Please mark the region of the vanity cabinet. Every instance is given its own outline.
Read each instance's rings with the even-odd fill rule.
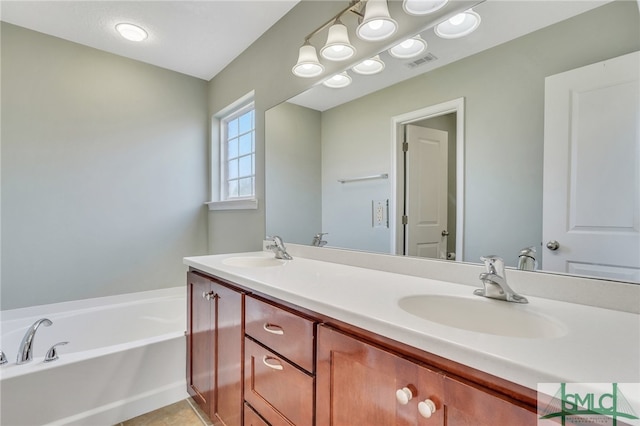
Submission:
[[[516,401],[443,371],[432,368],[418,360],[395,354],[391,348],[377,346],[327,326],[318,326],[317,388],[317,426],[386,425],[415,425],[434,426],[439,425],[456,426],[535,425],[537,421],[535,412]]]
[[[217,425],[234,426],[378,426],[458,426],[533,425],[537,423],[535,391],[331,318],[252,291],[248,288],[191,270],[188,274],[188,356],[187,377],[189,393]]]
[[[188,392],[208,416],[217,424],[228,426],[241,426],[243,409],[242,388],[243,302],[243,293],[218,280],[190,271],[187,276],[188,291],[187,320],[187,388]]]
[[[272,426],[309,426],[314,424],[315,370],[315,337],[316,321],[301,314],[247,295],[245,317],[245,382],[244,397],[248,406],[245,406],[245,424],[258,423],[263,418]]]

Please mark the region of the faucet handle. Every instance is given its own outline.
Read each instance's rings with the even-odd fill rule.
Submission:
[[[480,259],[484,262],[485,268],[487,273],[499,275],[504,277],[505,267],[504,261],[501,257],[494,255],[489,255],[485,256],[481,256]]]
[[[63,341],[65,342],[59,342],[53,345],[47,352],[45,357],[44,362],[51,362],[56,360],[59,358],[58,356],[56,347],[61,345],[65,345],[69,343],[68,341]]]
[[[8,363],[8,361],[3,351],[0,350],[0,365],[3,365]]]

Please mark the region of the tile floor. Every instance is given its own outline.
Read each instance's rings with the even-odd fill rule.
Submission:
[[[192,399],[189,398],[128,420],[114,426],[211,426],[212,424],[204,414],[200,410]]]

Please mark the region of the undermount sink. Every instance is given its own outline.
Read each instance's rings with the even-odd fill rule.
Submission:
[[[524,305],[485,298],[481,298],[435,295],[416,295],[400,299],[398,303],[401,309],[415,316],[444,325],[460,329],[481,333],[512,337],[531,338],[549,338],[558,337],[566,334],[566,330],[553,320],[527,310],[529,305]]]
[[[285,261],[281,259],[276,259],[275,257],[255,256],[239,256],[237,257],[231,257],[223,260],[222,263],[226,265],[231,266],[253,268],[258,268],[279,266],[283,265]]]

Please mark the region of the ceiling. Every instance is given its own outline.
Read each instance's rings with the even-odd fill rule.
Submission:
[[[300,1],[298,0],[223,0],[179,1],[151,1],[147,0],[129,1],[37,1],[21,0],[17,1],[1,0],[0,5],[0,20],[43,33],[209,81]],[[123,39],[115,30],[115,25],[121,22],[133,23],[147,30],[149,37],[144,42],[133,42]]]
[[[130,1],[108,0],[62,1],[0,0],[0,19],[6,22],[112,53],[209,81],[301,0],[164,0],[158,1],[144,0]],[[354,83],[346,89],[330,89],[319,85],[293,99],[294,103],[322,111],[401,81],[434,69],[599,6],[612,0],[483,0],[473,9],[483,17],[480,28],[467,37],[457,40],[444,40],[435,36],[431,28],[423,32],[422,36],[429,44],[427,52],[437,58],[412,69],[407,65],[416,59],[401,61],[393,59],[385,52],[380,56],[386,63],[385,72],[374,76],[354,76]],[[141,25],[149,34],[148,40],[138,43],[125,40],[115,31],[115,25],[121,21]]]

